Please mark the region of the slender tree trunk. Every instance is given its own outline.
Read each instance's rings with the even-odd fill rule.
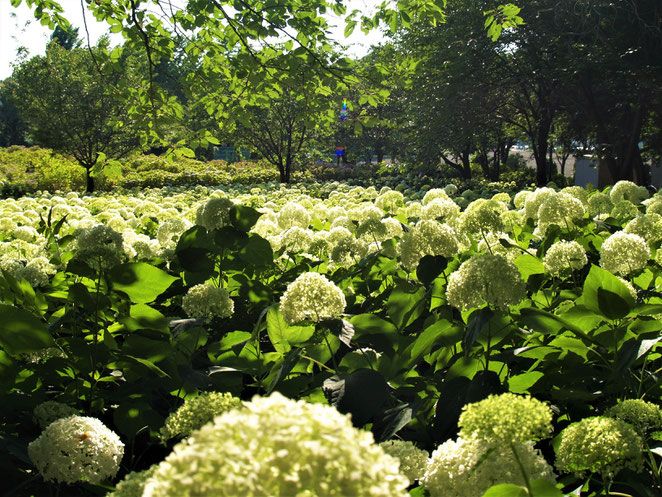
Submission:
[[[94,192],[95,188],[94,179],[91,175],[91,167],[84,166],[86,171],[86,193],[90,193]]]

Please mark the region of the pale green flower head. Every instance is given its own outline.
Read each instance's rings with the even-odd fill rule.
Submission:
[[[399,244],[398,249],[400,252],[402,265],[410,270],[415,270],[419,263],[420,259],[426,255],[437,255],[449,258],[457,254],[459,249],[457,237],[453,229],[449,226],[438,222],[434,220],[424,219],[417,223],[414,227],[404,234]]]
[[[544,403],[529,396],[522,396],[510,393],[505,393],[500,395],[492,395],[481,401],[464,406],[458,424],[460,428],[460,436],[467,439],[475,437],[488,443],[499,444],[523,443],[529,441],[535,441],[549,437],[552,430],[552,410]]]
[[[505,205],[509,205],[511,201],[511,198],[509,194],[505,192],[500,192],[493,195],[491,199],[504,203]]]
[[[449,199],[443,198],[436,198],[426,204],[422,209],[420,216],[422,219],[435,220],[443,222],[449,222],[459,217],[461,209],[456,203]]]
[[[239,408],[243,405],[242,401],[228,393],[208,392],[204,392],[194,398],[186,399],[183,405],[174,412],[169,415],[160,431],[160,435],[163,440],[169,440],[173,438],[183,438],[188,436],[195,430],[199,429],[205,424],[212,421],[214,417],[229,410]]]
[[[647,264],[650,257],[650,250],[645,240],[639,236],[634,234],[618,231],[607,238],[601,246],[600,255],[600,266],[604,269],[617,275],[628,276],[644,268]]]
[[[437,199],[450,200],[449,193],[445,191],[445,189],[438,188],[434,188],[427,191],[422,199],[422,203],[424,206]]]
[[[156,238],[161,245],[165,245],[176,244],[182,234],[193,225],[185,219],[171,218],[172,219],[167,219],[160,223],[156,234]]]
[[[594,217],[603,214],[609,214],[612,210],[614,206],[609,195],[605,193],[599,192],[595,192],[589,197],[588,202],[589,216]]]
[[[517,268],[500,255],[478,254],[463,262],[459,268],[449,276],[446,291],[447,300],[450,305],[462,310],[466,310],[479,307],[485,304],[499,308],[506,308],[520,303],[526,297],[525,285],[521,280],[521,276]]]
[[[34,418],[41,428],[44,429],[54,421],[74,415],[78,414],[78,411],[74,408],[56,401],[46,401],[34,407],[33,414]]]
[[[425,473],[421,481],[431,497],[481,497],[487,489],[494,485],[506,483],[525,485],[521,470],[510,447],[502,445],[495,446],[475,438],[467,439],[459,438],[455,440],[448,440],[433,452],[427,464]],[[530,480],[543,479],[556,483],[552,468],[534,447],[532,442],[512,444]]]
[[[280,300],[280,310],[287,323],[294,324],[309,320],[315,322],[339,317],[345,311],[346,301],[342,290],[324,276],[314,272],[308,272],[302,274],[288,286]]]
[[[538,222],[537,231],[540,235],[544,235],[550,226],[555,225],[563,229],[567,229],[573,227],[577,221],[584,217],[585,211],[584,207],[578,199],[567,193],[557,193],[547,197],[541,204],[538,211]]]
[[[399,207],[404,206],[404,197],[402,193],[394,190],[389,190],[379,195],[375,200],[375,206],[386,212],[394,213]]]
[[[399,464],[400,472],[408,478],[411,485],[421,479],[424,475],[429,455],[427,451],[418,448],[411,441],[391,440],[378,444],[387,454],[399,460]]]
[[[638,215],[639,211],[636,205],[631,202],[627,200],[622,200],[615,203],[610,213],[610,216],[620,220],[632,219]]]
[[[586,207],[588,206],[588,193],[584,187],[578,186],[570,186],[562,189],[561,193],[569,194],[576,198]]]
[[[294,226],[285,231],[281,236],[281,247],[285,247],[287,252],[291,252],[295,253],[308,251],[310,246],[314,239],[314,232],[308,229],[304,229],[298,226]]]
[[[533,193],[533,192],[527,190],[524,190],[520,191],[514,196],[513,201],[514,206],[518,209],[520,209],[524,208],[527,197]]]
[[[177,445],[146,482],[143,497],[349,497],[407,497],[408,480],[398,471],[398,461],[375,444],[371,433],[354,428],[349,417],[341,414],[334,408],[325,404],[313,404],[288,399],[275,392],[269,397],[256,397],[242,409],[227,411]]]
[[[652,431],[662,429],[662,409],[654,403],[638,399],[629,399],[620,402],[610,408],[605,412],[605,416],[621,420],[626,422],[633,426],[637,432],[642,437]]]
[[[216,229],[230,224],[230,209],[234,204],[229,198],[223,197],[212,197],[203,205],[196,212],[195,224],[204,227],[208,230]]]
[[[225,288],[220,288],[216,287],[210,283],[203,283],[191,287],[182,299],[182,307],[189,317],[200,318],[211,318],[215,317],[224,318],[231,316],[234,311],[234,303]]]
[[[632,426],[621,420],[602,416],[586,418],[565,428],[561,434],[561,442],[556,452],[557,458],[556,465],[559,470],[568,473],[573,473],[582,478],[588,473],[597,473],[606,478],[613,478],[620,470],[628,468],[636,472],[642,469],[643,442]]]
[[[121,263],[124,259],[123,242],[122,235],[111,228],[100,224],[87,229],[81,229],[77,237],[77,241],[78,249],[74,257],[85,262],[88,266],[98,271],[110,268]]]
[[[117,435],[96,418],[76,416],[70,416],[53,422],[45,428],[39,437],[28,445],[28,455],[44,480],[71,484],[81,481],[97,484],[116,475],[124,452],[124,446]]]
[[[381,219],[367,219],[359,224],[354,235],[358,238],[365,238],[368,242],[377,241],[382,241],[386,239],[388,234],[387,227],[383,224]]]
[[[547,187],[542,188],[539,188],[525,196],[524,201],[524,205],[523,207],[527,218],[537,219],[539,208],[546,199],[557,194],[554,189]],[[517,206],[519,202],[517,196],[515,204]]]
[[[662,216],[654,213],[648,213],[640,215],[633,219],[625,226],[624,231],[627,233],[635,234],[643,238],[648,243],[650,247],[656,247],[662,239]]]
[[[152,477],[158,465],[154,465],[146,470],[138,472],[132,472],[127,474],[122,481],[118,483],[114,491],[107,494],[107,497],[142,497],[147,480]]]
[[[306,229],[310,223],[310,216],[308,210],[297,202],[289,202],[281,208],[278,214],[278,224],[284,231],[295,226]]]
[[[554,243],[548,250],[543,259],[543,264],[546,272],[553,276],[569,275],[572,271],[583,268],[588,262],[585,249],[576,241],[566,241],[562,240]]]
[[[501,215],[508,210],[505,204],[493,199],[477,199],[469,204],[464,212],[460,215],[460,224],[463,230],[468,234],[479,236],[483,236],[491,231],[501,232],[505,230],[505,226],[503,221]]]
[[[638,204],[649,197],[648,191],[645,187],[639,186],[632,182],[625,180],[620,180],[612,188],[609,193],[611,199],[614,204],[624,200],[632,202],[634,204]]]

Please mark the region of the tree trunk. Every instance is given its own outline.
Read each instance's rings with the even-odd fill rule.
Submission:
[[[85,167],[86,173],[86,191],[87,193],[91,193],[95,191],[94,179],[91,175],[90,173],[91,171],[91,167]]]

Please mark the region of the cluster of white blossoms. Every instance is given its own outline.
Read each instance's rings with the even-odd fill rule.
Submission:
[[[604,269],[612,273],[623,276],[628,276],[644,268],[648,262],[650,255],[650,250],[645,240],[638,235],[629,233],[622,231],[618,231],[607,238],[602,245],[600,252],[600,266]]]
[[[662,429],[662,409],[654,403],[638,399],[628,399],[620,402],[610,408],[605,412],[605,416],[622,420],[630,424],[637,432],[642,437],[653,431]]]
[[[556,466],[561,471],[575,474],[580,477],[584,477],[588,473],[595,473],[607,478],[612,478],[621,470],[627,468],[636,472],[641,470],[643,462],[643,443],[640,437],[631,425],[622,420],[604,416],[596,416],[583,419],[565,428],[561,434],[561,441],[556,453],[557,457]]]
[[[196,224],[204,227],[209,230],[221,228],[230,224],[230,209],[234,204],[229,198],[221,197],[213,197],[198,209],[195,220]]]
[[[524,485],[525,481],[520,467],[510,447],[502,445],[494,445],[476,438],[459,438],[455,440],[449,440],[442,444],[432,453],[421,481],[432,497],[481,497],[487,489],[494,485],[505,483]],[[532,442],[514,444],[519,459],[530,480],[545,479],[555,484],[553,471],[539,451],[535,449]]]
[[[242,408],[225,412],[178,444],[147,480],[144,486],[143,497],[238,497],[290,496],[309,497],[317,496],[334,497],[407,497],[408,479],[398,471],[398,461],[375,444],[371,433],[354,428],[348,416],[343,415],[331,406],[290,400],[275,392],[269,397],[256,397]]]
[[[111,268],[121,263],[125,258],[122,234],[117,232],[111,228],[102,224],[99,224],[91,228],[83,229],[79,231],[76,239],[77,245],[77,250],[75,254],[75,258],[84,262],[94,270],[99,271]]]
[[[46,401],[34,407],[33,414],[34,418],[42,429],[45,428],[53,422],[59,419],[68,417],[76,414],[79,412],[72,407],[56,401]]]
[[[54,421],[45,428],[39,437],[28,445],[28,455],[44,480],[71,484],[81,481],[97,484],[116,475],[124,452],[124,446],[117,435],[96,418],[78,416],[74,415]]]
[[[387,454],[398,459],[400,472],[408,478],[411,485],[421,479],[425,472],[429,456],[428,452],[417,447],[411,441],[395,440],[390,440],[379,444]]]
[[[186,399],[183,405],[174,412],[169,415],[160,431],[160,435],[163,440],[167,440],[178,437],[187,437],[195,430],[199,429],[205,424],[212,421],[214,417],[226,411],[238,408],[242,406],[242,401],[228,393],[210,392],[205,392],[196,397]]]
[[[234,303],[226,289],[217,287],[210,283],[201,283],[190,288],[182,299],[182,308],[189,317],[200,318],[225,318],[231,316],[234,311]]]
[[[437,255],[449,258],[457,254],[459,250],[459,245],[457,236],[455,232],[449,225],[440,223],[433,220],[421,220],[403,236],[400,242],[399,247],[400,254],[403,266],[412,270],[416,269],[421,258],[427,255]]]
[[[548,250],[543,259],[543,264],[546,272],[553,276],[565,276],[576,270],[583,268],[588,262],[585,249],[577,241],[567,241],[563,240],[554,243]]]
[[[552,468],[534,447],[533,442],[548,437],[551,432],[552,411],[545,404],[532,398],[507,393],[500,395],[492,395],[482,401],[464,406],[459,422],[460,434],[459,439],[446,441],[433,452],[428,462],[422,482],[432,497],[480,497],[491,486],[503,483],[525,485],[524,471],[530,481],[543,478],[555,484],[555,478]]]
[[[320,273],[308,272],[302,274],[287,287],[280,300],[280,310],[285,320],[292,325],[308,320],[316,322],[339,317],[345,311],[346,300],[342,290]]]
[[[521,275],[515,266],[500,255],[479,254],[462,263],[458,270],[449,275],[446,293],[446,297],[449,304],[459,309],[464,310],[479,307],[486,304],[499,308],[505,308],[516,305],[522,301],[526,295],[525,286],[521,279]]]

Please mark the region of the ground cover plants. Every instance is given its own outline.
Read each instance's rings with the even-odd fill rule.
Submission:
[[[3,406],[0,428],[4,495],[101,495],[392,496],[659,495],[662,488],[662,423],[660,375],[662,197],[624,181],[605,191],[552,187],[480,196],[452,185],[414,190],[399,182],[390,188],[314,182],[288,187],[271,182],[259,186],[177,187],[89,195],[44,193],[0,202],[0,400]]]

